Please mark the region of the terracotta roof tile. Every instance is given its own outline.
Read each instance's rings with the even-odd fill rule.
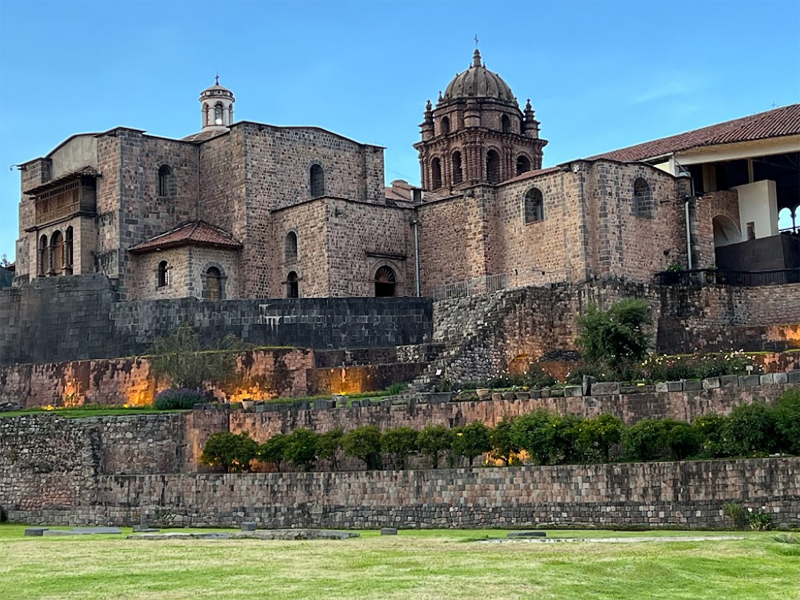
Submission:
[[[749,116],[621,149],[589,157],[590,160],[603,158],[625,162],[634,162],[693,148],[787,136],[800,134],[800,104],[794,104]]]
[[[128,250],[134,253],[141,253],[184,245],[196,245],[221,247],[235,249],[241,248],[242,244],[233,238],[231,234],[201,220],[184,223],[167,232],[154,237]]]

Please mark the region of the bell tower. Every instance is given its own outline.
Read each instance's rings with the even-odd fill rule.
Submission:
[[[447,87],[444,94],[440,93],[435,107],[428,100],[421,126],[421,141],[414,146],[419,152],[423,190],[445,193],[480,183],[497,184],[532,170],[541,169],[544,146],[548,143],[539,137],[539,123],[528,99],[523,113],[508,84],[497,74],[488,70],[477,47],[467,70],[457,74]]]
[[[200,98],[201,106],[202,131],[225,130],[233,124],[233,106],[235,99],[232,92],[225,87],[219,84],[219,76],[217,75],[215,79],[215,84],[201,92]]]

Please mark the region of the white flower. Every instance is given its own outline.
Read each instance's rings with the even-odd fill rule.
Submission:
[[[748,512],[752,513],[753,509],[752,508],[748,508]]]

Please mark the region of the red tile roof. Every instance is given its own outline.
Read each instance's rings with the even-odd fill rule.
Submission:
[[[749,116],[621,149],[589,157],[590,160],[603,158],[625,162],[634,162],[699,147],[765,139],[800,134],[800,104],[794,104]]]
[[[184,245],[213,246],[234,249],[242,248],[242,244],[233,238],[231,234],[200,220],[185,223],[167,232],[154,237],[128,250],[134,253],[141,253]]]

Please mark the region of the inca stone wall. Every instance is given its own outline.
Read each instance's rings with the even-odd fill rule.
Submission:
[[[19,363],[40,363],[141,355],[146,353],[156,338],[167,335],[187,320],[199,333],[204,343],[210,343],[231,333],[250,343],[262,346],[294,346],[310,348],[339,348],[388,347],[429,342],[432,329],[432,302],[424,298],[320,298],[245,300],[210,302],[193,298],[120,302],[110,280],[102,275],[97,274],[78,277],[39,278],[24,286],[0,290],[0,320],[5,326],[0,329],[0,364]]]

